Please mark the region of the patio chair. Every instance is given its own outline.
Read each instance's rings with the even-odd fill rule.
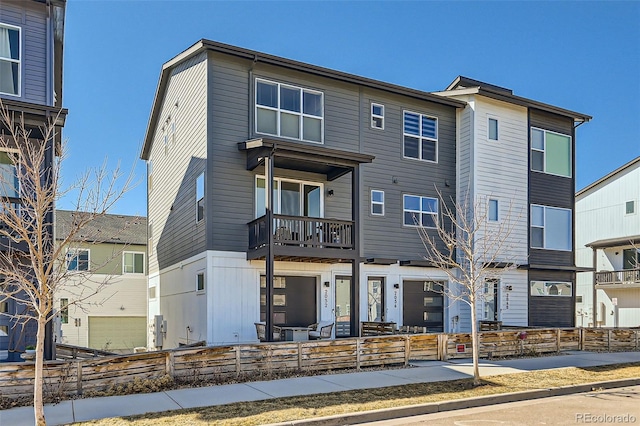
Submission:
[[[255,324],[258,340],[262,342],[266,341],[266,324],[263,322],[258,322],[253,324]],[[273,325],[273,341],[280,341],[282,336],[282,329],[278,326]]]
[[[312,324],[309,327],[310,331],[309,332],[309,336],[310,340],[314,340],[325,339],[331,338],[332,329],[335,323],[323,322]]]

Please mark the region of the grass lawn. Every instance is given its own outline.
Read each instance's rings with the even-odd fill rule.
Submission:
[[[181,410],[128,417],[103,419],[79,424],[86,425],[115,426],[190,425],[256,425],[281,422],[300,419],[333,415],[426,403],[505,393],[627,378],[640,378],[640,363],[632,363],[586,368],[566,368],[486,377],[480,387],[472,387],[472,379],[398,386],[377,389],[350,391],[297,397],[293,397]]]

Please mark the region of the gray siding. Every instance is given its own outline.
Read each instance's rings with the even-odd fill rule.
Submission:
[[[529,273],[529,283],[532,281],[556,281],[569,282],[573,283],[572,297],[532,296],[529,289],[529,305],[528,309],[529,315],[529,326],[556,327],[574,327],[575,287],[575,273],[569,272],[531,270]]]
[[[48,76],[52,71],[48,69],[49,62],[47,58],[49,46],[47,28],[47,6],[36,2],[25,2],[19,4],[15,3],[0,2],[0,22],[20,27],[21,31],[22,62],[21,67],[21,93],[19,97],[4,95],[2,97],[10,98],[38,104],[47,105],[51,103],[52,96],[48,96],[52,90],[48,88],[51,82]]]
[[[575,137],[572,119],[536,110],[529,109],[529,128],[534,127],[570,135],[572,139],[572,177],[569,178],[531,171],[529,173],[529,197],[530,203],[554,207],[566,208],[574,211],[575,201]],[[529,264],[541,265],[570,266],[574,265],[575,246],[571,252],[548,250],[530,249]],[[575,227],[572,223],[572,235],[575,235]],[[572,222],[575,220],[575,214],[572,214]]]

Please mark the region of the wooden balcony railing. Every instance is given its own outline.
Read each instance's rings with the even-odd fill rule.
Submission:
[[[337,249],[354,249],[353,236],[353,229],[354,223],[350,221],[296,216],[274,215],[273,222],[274,244],[278,246],[290,246]],[[266,232],[266,216],[263,216],[249,223],[249,250],[254,250],[269,244]]]
[[[636,284],[640,284],[640,269],[633,269],[631,270],[612,271],[600,272],[596,272],[596,285],[613,285]]]

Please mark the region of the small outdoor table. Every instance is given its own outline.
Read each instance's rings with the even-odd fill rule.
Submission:
[[[309,327],[281,327],[284,337],[283,335],[285,341],[309,341]]]

